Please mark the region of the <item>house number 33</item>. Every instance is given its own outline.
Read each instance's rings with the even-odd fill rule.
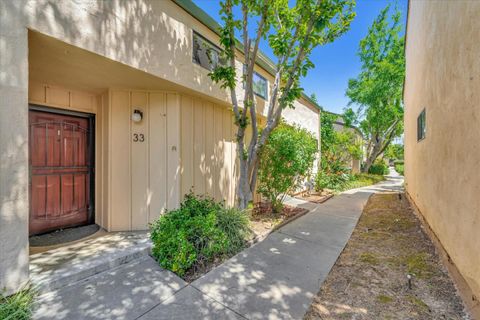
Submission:
[[[142,134],[134,133],[133,136],[133,141],[136,142],[143,142],[145,141],[144,134]]]

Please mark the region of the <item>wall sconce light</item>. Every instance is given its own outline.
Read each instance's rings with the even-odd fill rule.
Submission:
[[[136,108],[133,112],[131,117],[132,121],[137,123],[141,121],[143,118],[143,112],[141,110],[137,109]]]

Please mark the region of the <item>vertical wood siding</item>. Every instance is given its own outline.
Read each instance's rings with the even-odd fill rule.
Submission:
[[[235,164],[236,160],[233,119],[232,113],[228,108],[197,98],[181,95],[181,134],[182,138],[181,161],[181,198],[191,190],[196,194],[205,194],[214,198],[218,201],[223,201],[231,207],[234,203],[234,198],[236,175]]]

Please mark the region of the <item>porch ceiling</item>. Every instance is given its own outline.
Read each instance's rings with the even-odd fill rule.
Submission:
[[[186,91],[171,82],[88,51],[34,31],[29,31],[29,80],[64,86],[87,91],[98,94],[110,87],[125,88],[140,90],[159,90]]]

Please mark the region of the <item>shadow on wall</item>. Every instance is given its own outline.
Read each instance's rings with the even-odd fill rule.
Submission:
[[[141,1],[102,1],[78,2],[31,1],[25,6],[24,13],[28,26],[37,31],[79,47],[96,53],[138,69],[181,85],[196,89],[206,94],[213,94],[227,100],[227,93],[212,82],[208,75],[209,71],[192,63],[192,44],[191,31],[194,19],[170,1]]]
[[[28,268],[28,169],[27,98],[28,92],[27,27],[50,36],[185,86],[226,98],[226,93],[208,79],[208,71],[196,66],[192,66],[190,29],[185,24],[193,23],[191,17],[178,9],[175,4],[167,1],[44,1],[2,1],[0,5],[2,37],[1,54],[2,58],[0,79],[3,90],[8,94],[2,102],[1,138],[2,142],[1,171],[1,248],[0,270],[7,272],[1,276],[2,285],[15,288],[26,276]],[[16,232],[2,232],[8,229]],[[7,128],[15,129],[7,133]],[[3,114],[9,114],[8,120]],[[163,10],[168,10],[168,16]],[[9,107],[4,102],[9,101]]]

